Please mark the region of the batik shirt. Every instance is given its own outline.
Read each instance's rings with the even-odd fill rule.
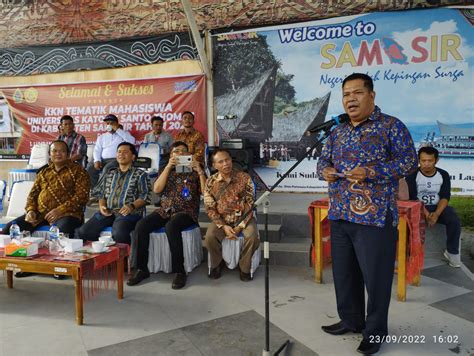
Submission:
[[[105,178],[100,180],[97,191],[99,192],[98,197],[100,199],[105,199],[107,202],[107,206],[109,209],[116,210],[120,209],[124,206],[133,203],[135,200],[140,199],[144,200],[148,205],[151,200],[151,185],[147,174],[140,169],[132,166],[127,171],[123,172],[118,168],[110,170]],[[131,214],[142,215],[145,208],[144,206],[133,211]]]
[[[43,219],[46,214],[55,208],[59,208],[62,217],[67,216],[73,216],[83,221],[85,206],[89,199],[90,181],[89,176],[85,169],[81,166],[69,160],[59,171],[56,171],[54,164],[51,163],[40,170],[37,174],[35,181],[27,199],[27,203],[25,208],[26,212],[34,211],[40,214],[39,220]]]
[[[84,157],[87,156],[87,146],[85,138],[81,135],[74,131],[69,135],[60,135],[57,139],[65,142],[69,148],[70,156],[81,154],[83,158]]]
[[[405,125],[397,118],[381,113],[380,109],[376,106],[369,119],[355,127],[349,122],[339,125],[333,130],[324,147],[318,162],[317,173],[322,180],[322,170],[327,167],[333,167],[339,172],[348,171],[359,166],[366,169],[367,178],[359,183],[342,178],[328,185],[330,203],[328,216],[330,220],[344,220],[356,223],[381,227],[385,226],[385,219],[388,209],[392,214],[394,227],[398,222],[398,214],[396,200],[399,179],[407,175],[417,167],[417,157],[411,136]]]
[[[207,179],[204,195],[204,202],[209,218],[219,227],[226,225],[234,226],[248,210],[252,208],[254,201],[254,185],[249,175],[244,172],[234,170],[228,183],[218,172]],[[252,214],[248,214],[241,227],[245,227],[250,219],[252,218]]]
[[[175,142],[180,141],[185,142],[188,146],[188,151],[193,154],[197,161],[204,165],[205,143],[204,137],[201,132],[193,128],[191,132],[187,134],[184,129],[178,132],[175,137]]]
[[[186,173],[177,173],[173,169],[169,174],[165,187],[161,195],[160,206],[155,211],[166,220],[176,213],[183,212],[188,214],[197,224],[198,218],[201,192],[200,185],[200,179],[198,173],[194,172]]]

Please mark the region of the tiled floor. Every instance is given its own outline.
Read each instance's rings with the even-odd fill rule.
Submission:
[[[0,356],[43,355],[133,355],[136,349],[140,355],[260,355],[264,346],[262,321],[264,314],[264,266],[257,269],[253,282],[241,283],[238,272],[225,270],[220,280],[211,280],[206,277],[207,267],[203,264],[189,275],[186,287],[178,291],[171,289],[172,275],[160,274],[154,275],[143,284],[133,287],[125,286],[125,299],[118,301],[114,290],[104,291],[85,303],[84,326],[75,325],[74,302],[74,288],[71,280],[57,281],[44,275],[14,280],[14,290],[7,290],[5,277],[0,271]],[[420,287],[407,286],[407,302],[396,302],[396,279],[393,286],[389,320],[389,331],[395,338],[406,337],[383,345],[382,353],[388,355],[474,355],[473,281],[460,270],[448,267],[442,257],[444,241],[438,232],[429,230],[425,247],[425,267]],[[324,334],[319,327],[338,321],[331,270],[324,271],[325,284],[314,284],[312,268],[270,266],[270,313],[272,326],[271,339],[272,351],[288,337],[295,342],[289,350],[289,355],[354,355],[361,338],[357,333],[337,337]],[[307,206],[316,196],[304,196],[300,199],[294,198],[289,205],[286,197],[278,195],[272,202],[272,210],[278,210],[278,204],[293,207],[300,206],[303,214]],[[439,343],[441,336],[448,336],[456,343]],[[232,352],[221,353],[225,349]]]
[[[153,275],[146,284],[125,288],[125,300],[117,301],[115,291],[104,291],[85,304],[85,326],[76,326],[74,320],[74,297],[72,280],[57,281],[43,275],[16,280],[14,290],[7,290],[5,278],[0,278],[0,355],[86,355],[90,350],[93,355],[107,355],[111,349],[114,355],[131,355],[126,351],[133,343],[123,347],[103,348],[133,340],[138,344],[149,345],[141,347],[142,355],[179,355],[181,350],[186,355],[221,355],[210,349],[204,348],[204,344],[197,344],[192,334],[207,329],[223,348],[231,337],[213,329],[212,325],[225,325],[226,318],[245,318],[256,321],[254,326],[247,326],[238,337],[248,338],[255,333],[262,335],[262,318],[264,314],[264,268],[258,268],[254,281],[247,283],[240,282],[237,271],[225,271],[220,281],[209,280],[206,276],[206,266],[202,265],[191,273],[186,288],[177,291],[170,288],[173,276],[162,274]],[[448,355],[459,345],[459,354],[468,355],[474,353],[473,322],[464,316],[459,316],[458,310],[472,307],[472,290],[451,284],[436,278],[423,276],[421,287],[408,286],[407,303],[396,302],[394,285],[390,313],[390,332],[394,335],[421,335],[425,344],[385,344],[383,349],[385,355]],[[320,329],[321,325],[333,323],[337,320],[334,293],[330,269],[325,271],[326,283],[319,286],[312,281],[312,269],[271,266],[270,310],[272,323],[282,331],[282,336],[273,336],[274,346],[288,336],[319,355],[339,355],[354,354],[361,336],[354,334],[338,337],[327,336]],[[232,355],[254,355],[260,338],[254,338],[247,342],[239,341]],[[456,335],[460,344],[435,344],[433,338],[440,335]],[[185,335],[184,341],[178,344],[172,340],[182,340],[177,335]],[[438,263],[441,267],[450,268],[439,259]],[[299,355],[294,349],[290,354]],[[264,345],[262,338],[260,348]]]

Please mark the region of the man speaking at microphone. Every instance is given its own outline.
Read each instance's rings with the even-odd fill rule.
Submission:
[[[319,177],[327,181],[330,201],[328,217],[331,225],[331,243],[334,280],[338,313],[341,320],[335,324],[321,327],[327,334],[340,335],[351,332],[362,333],[363,338],[357,350],[361,354],[372,354],[378,351],[388,332],[388,315],[395,260],[398,216],[396,200],[398,184],[398,180],[417,168],[417,156],[411,136],[405,125],[395,117],[383,113],[375,104],[375,96],[372,79],[367,74],[355,73],[345,78],[342,85],[344,109],[350,120],[337,126],[332,132],[324,146],[318,164],[317,170]],[[365,308],[364,285],[367,290],[368,298],[366,316]]]

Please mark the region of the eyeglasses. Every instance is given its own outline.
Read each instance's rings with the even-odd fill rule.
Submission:
[[[176,148],[171,151],[174,153],[187,153],[188,151],[186,149]]]

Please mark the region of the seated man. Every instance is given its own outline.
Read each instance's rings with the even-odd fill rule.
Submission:
[[[203,134],[194,128],[195,119],[194,114],[188,111],[184,111],[182,115],[182,124],[184,128],[178,132],[175,136],[175,141],[181,141],[186,143],[189,151],[198,162],[204,167],[205,142]]]
[[[61,232],[68,234],[72,237],[75,229],[83,224],[85,206],[88,200],[90,187],[89,176],[83,167],[69,160],[69,150],[67,144],[63,141],[58,140],[50,143],[50,163],[38,172],[32,188],[27,198],[26,214],[14,219],[21,231],[26,230],[32,232],[41,226],[55,224]],[[1,234],[8,234],[13,221],[11,221],[2,229]],[[15,277],[26,277],[33,274],[28,272],[16,272]],[[53,275],[57,279],[64,279],[62,275]]]
[[[207,180],[204,195],[204,203],[211,222],[206,234],[206,246],[210,254],[211,266],[210,278],[217,279],[221,277],[221,270],[224,263],[222,256],[222,248],[221,243],[224,238],[236,239],[242,231],[244,238],[244,243],[239,262],[241,281],[248,281],[252,279],[250,274],[251,260],[260,243],[255,219],[251,213],[237,227],[233,227],[248,210],[252,208],[254,201],[254,186],[250,177],[246,172],[233,171],[231,155],[226,151],[219,148],[211,154],[212,165],[218,171]]]
[[[198,222],[198,217],[201,192],[204,188],[206,179],[204,171],[195,159],[192,164],[193,172],[185,173],[177,173],[175,167],[178,161],[177,156],[188,155],[188,146],[183,142],[177,141],[172,144],[171,156],[167,165],[161,172],[154,184],[154,192],[161,195],[160,205],[155,211],[138,222],[134,232],[137,237],[137,270],[135,275],[126,283],[130,286],[136,285],[144,279],[148,278],[150,274],[148,269],[149,241],[149,234],[154,230],[165,227],[172,258],[172,270],[176,275],[172,284],[172,289],[179,289],[184,287],[187,278],[184,263],[182,231]]]
[[[425,205],[424,210],[424,214],[429,227],[431,227],[438,223],[446,225],[447,239],[447,250],[444,251],[444,256],[451,267],[460,267],[460,254],[459,247],[460,243],[461,225],[460,221],[454,209],[448,205],[450,197],[451,184],[448,172],[437,167],[439,153],[437,149],[432,147],[421,147],[418,152],[419,162],[420,165],[418,170],[406,177],[406,181],[408,186],[410,200],[421,200]]]
[[[38,172],[32,188],[28,196],[25,209],[27,213],[15,219],[21,231],[26,230],[32,232],[42,225],[56,224],[61,232],[73,235],[75,229],[83,223],[85,206],[88,200],[90,187],[89,178],[85,169],[81,166],[74,163],[69,159],[69,153],[67,144],[63,141],[58,140],[50,143],[50,163]],[[12,222],[8,222],[1,233],[8,235]]]
[[[94,149],[93,155],[94,161],[89,163],[87,170],[90,176],[92,189],[97,185],[101,171],[105,174],[112,168],[117,168],[116,153],[119,144],[123,142],[135,143],[135,139],[129,132],[125,131],[121,128],[117,118],[114,114],[110,114],[105,117],[104,122],[107,124],[105,133],[98,136]]]
[[[87,145],[84,136],[78,134],[75,130],[74,121],[72,117],[68,115],[63,115],[60,120],[60,127],[61,133],[58,138],[58,139],[66,142],[69,148],[70,155],[70,159],[74,162],[78,163],[86,167],[87,163]]]
[[[146,134],[144,138],[144,143],[158,143],[161,149],[160,168],[162,168],[166,166],[168,162],[170,154],[171,146],[173,142],[173,138],[167,131],[163,131],[164,121],[162,117],[158,116],[151,117],[152,131]]]
[[[116,157],[119,167],[110,170],[101,180],[97,190],[99,201],[99,211],[74,233],[76,237],[84,240],[97,241],[101,231],[108,226],[112,226],[112,237],[117,242],[130,244],[130,234],[143,213],[146,205],[150,200],[150,183],[147,174],[140,169],[133,166],[133,162],[137,155],[135,147],[132,143],[123,142],[118,145]]]

